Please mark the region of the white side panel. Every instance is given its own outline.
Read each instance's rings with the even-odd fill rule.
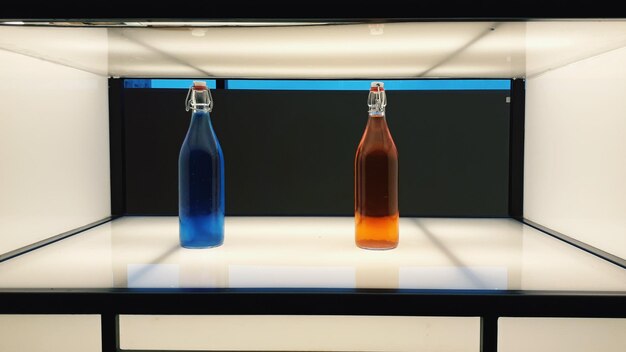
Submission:
[[[547,72],[527,81],[526,100],[526,116],[524,217],[620,257],[626,258],[626,48],[622,48]]]
[[[99,315],[0,315],[0,352],[49,352],[53,351],[76,352],[101,352],[101,324]]]
[[[614,352],[621,352],[626,351],[626,319],[570,318],[499,318],[498,352],[586,352],[591,351]]]
[[[120,344],[122,349],[141,349],[145,350],[158,349],[172,350],[263,351],[408,351],[459,352],[479,350],[480,318],[361,316],[184,316],[150,316],[120,315]]]
[[[83,71],[0,49],[0,254],[4,253],[100,219],[110,215],[110,191],[108,113],[108,95],[107,78]]]

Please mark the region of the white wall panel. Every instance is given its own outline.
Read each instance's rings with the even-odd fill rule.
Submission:
[[[0,352],[53,352],[57,351],[70,352],[101,352],[101,324],[99,315],[0,315]]]
[[[529,219],[615,255],[626,258],[626,48],[621,48],[558,68],[528,80],[526,94],[526,117],[524,215]]]
[[[110,215],[110,191],[108,113],[108,89],[106,77],[4,50],[0,50],[0,254],[4,253],[97,220]]]
[[[591,351],[614,352],[622,352],[626,350],[626,319],[574,318],[499,318],[498,351],[503,352],[586,352]]]
[[[467,317],[403,317],[381,316],[230,316],[223,315],[211,316],[164,316],[120,315],[120,344],[123,349],[210,350],[301,351],[419,351],[448,352],[479,351],[479,338],[480,322],[479,318]]]

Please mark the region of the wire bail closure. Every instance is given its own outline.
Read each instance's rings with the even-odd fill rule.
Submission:
[[[211,113],[213,106],[213,102],[211,94],[209,89],[207,88],[199,90],[196,90],[196,92],[201,93],[206,93],[206,99],[200,99],[206,102],[200,102],[196,101],[196,95],[192,93],[194,86],[191,86],[189,89],[185,100],[186,104],[186,112],[192,109],[197,110],[205,110]]]
[[[384,89],[384,84],[381,82],[372,82],[368,98],[368,106],[370,112],[377,112],[384,113],[387,102],[386,99],[386,95]]]

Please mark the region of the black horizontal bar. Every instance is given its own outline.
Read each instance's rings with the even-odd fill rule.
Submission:
[[[487,292],[469,293],[447,293],[363,292],[325,292],[321,291],[307,292],[269,291],[236,291],[230,290],[206,292],[197,291],[179,292],[114,292],[79,292],[50,290],[37,292],[30,292],[5,290],[0,293],[0,314],[110,314],[153,314],[210,315],[217,314],[240,315],[364,315],[423,316],[460,316],[603,317],[626,318],[626,293],[533,293],[523,292],[491,293]]]
[[[285,6],[281,1],[247,2],[237,1],[214,3],[196,3],[192,6],[179,6],[175,7],[157,3],[152,4],[147,12],[146,8],[123,6],[106,6],[106,3],[90,2],[85,4],[63,0],[54,2],[55,5],[27,6],[28,2],[15,2],[2,13],[2,18],[11,19],[28,18],[32,19],[91,20],[104,20],[113,21],[121,19],[131,19],[142,21],[154,19],[186,20],[202,20],[201,15],[209,19],[250,20],[347,20],[363,19],[380,20],[385,18],[398,19],[471,19],[510,18],[613,18],[624,17],[624,12],[616,1],[598,0],[592,3],[575,0],[570,0],[566,6],[547,6],[541,2],[507,2],[505,7],[502,2],[495,0],[468,1],[450,0],[443,2],[415,2],[386,1],[384,6],[318,6],[314,3],[304,3],[300,5]]]

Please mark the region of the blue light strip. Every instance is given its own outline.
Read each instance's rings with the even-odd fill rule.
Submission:
[[[195,80],[169,79],[124,79],[124,88],[155,88],[160,89],[164,88],[171,89],[188,89],[193,83],[193,81],[205,81],[209,89],[216,89],[216,80],[197,79]]]
[[[205,81],[209,89],[216,89],[216,80],[197,79],[195,80],[185,80],[163,79],[152,79],[152,88],[170,88],[189,89],[193,85],[193,81]]]
[[[370,86],[371,80],[226,80],[226,89],[271,90],[368,90]],[[385,84],[385,90],[510,90],[510,80],[475,79],[469,80],[449,80],[425,79],[423,80],[382,80]]]
[[[226,89],[257,90],[355,90],[361,91],[369,89],[371,80],[225,80]],[[421,80],[383,80],[386,90],[510,90],[510,80],[484,79],[423,79]],[[153,88],[188,89],[194,80],[172,79],[125,79],[124,88]],[[209,89],[216,89],[216,80],[205,80]]]

